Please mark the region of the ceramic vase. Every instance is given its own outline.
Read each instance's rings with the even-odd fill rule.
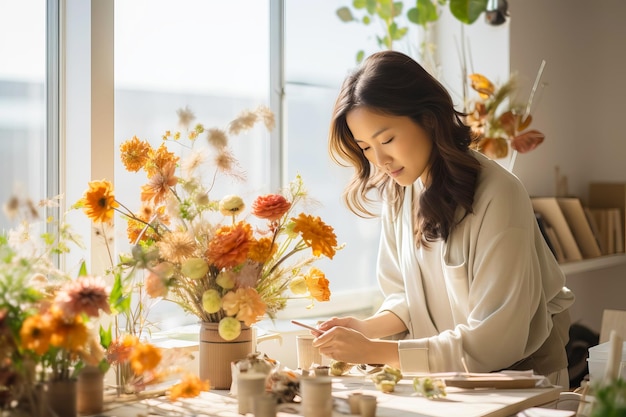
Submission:
[[[54,380],[46,382],[43,405],[45,406],[44,415],[48,416],[77,417],[77,379],[73,378],[69,379]]]
[[[97,366],[87,366],[79,372],[77,383],[77,412],[84,415],[91,415],[99,413],[103,410],[104,394],[104,374]]]
[[[253,333],[250,327],[242,325],[241,333],[237,338],[230,341],[225,340],[218,334],[218,323],[207,322],[203,322],[200,327],[199,342],[199,377],[204,380],[209,380],[212,389],[230,389],[232,381],[232,374],[231,363],[232,363],[247,357],[247,355],[253,352]]]

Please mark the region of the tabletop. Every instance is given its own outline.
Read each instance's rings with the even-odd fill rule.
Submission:
[[[376,389],[372,382],[365,378],[357,376],[332,377],[334,403],[333,417],[349,415],[347,398],[350,393],[359,392],[377,396],[377,417],[448,417],[452,415],[461,415],[465,417],[507,417],[516,415],[520,411],[548,404],[557,400],[562,389],[557,387],[514,389],[493,389],[489,388],[471,389],[448,387],[446,397],[435,399],[426,399],[415,392],[410,378],[403,379],[397,384],[394,392],[384,393]],[[106,404],[106,410],[97,417],[197,416],[242,417],[238,412],[237,399],[227,391],[213,391],[203,392],[198,398],[186,399],[172,403],[164,397],[145,398],[140,401],[120,402],[112,401]],[[300,415],[299,403],[279,404],[277,417],[292,417]]]

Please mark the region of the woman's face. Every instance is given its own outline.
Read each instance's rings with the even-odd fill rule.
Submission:
[[[432,149],[432,140],[423,128],[407,116],[393,116],[381,114],[364,107],[358,107],[348,112],[346,118],[347,124],[364,155],[370,162],[388,175],[401,186],[412,185],[420,176],[423,183],[427,184],[429,161]]]

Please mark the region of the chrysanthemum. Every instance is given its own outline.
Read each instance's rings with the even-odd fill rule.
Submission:
[[[43,316],[38,314],[36,315],[30,316],[25,319],[20,330],[20,337],[22,346],[26,349],[34,351],[38,355],[42,355],[47,352],[50,346],[50,341],[51,331],[50,322]]]
[[[124,142],[120,146],[120,158],[127,171],[132,172],[137,172],[143,167],[148,160],[151,147],[147,141],[141,141],[135,135],[133,138]]]
[[[249,326],[256,322],[259,318],[265,314],[266,309],[266,305],[258,293],[254,288],[240,288],[235,291],[231,291],[224,295],[222,299],[222,306],[227,315],[231,316],[235,316],[238,320],[242,321]]]
[[[197,248],[196,242],[192,235],[183,231],[173,231],[175,232],[166,233],[157,244],[161,257],[166,260],[172,263],[181,263],[185,260],[195,255]]]
[[[79,352],[86,346],[89,336],[89,332],[85,324],[80,316],[76,316],[69,320],[68,320],[60,313],[53,313],[51,321],[51,329],[50,344],[54,346],[59,347],[71,352]]]
[[[252,236],[251,226],[247,223],[243,222],[239,222],[232,226],[222,226],[217,230],[213,239],[209,242],[206,254],[210,262],[219,268],[230,268],[240,264],[246,260]]]
[[[76,280],[65,285],[55,298],[55,304],[62,310],[66,317],[70,317],[82,314],[92,317],[98,317],[99,309],[110,315],[111,311],[108,301],[109,295],[104,280],[100,277],[86,276],[80,277]]]
[[[149,153],[149,159],[146,163],[144,167],[148,177],[149,178],[163,171],[165,166],[171,163],[176,165],[180,158],[174,153],[170,152],[163,142],[157,150],[151,149]]]
[[[248,257],[251,260],[260,263],[264,263],[275,253],[277,249],[277,245],[272,243],[272,239],[267,237],[256,240],[252,240],[249,248]]]
[[[178,179],[175,175],[176,164],[172,162],[168,162],[161,170],[151,177],[148,183],[142,186],[141,199],[142,202],[150,201],[157,204],[164,202],[171,188],[177,184]]]
[[[228,144],[228,138],[227,134],[222,129],[213,128],[208,130],[207,139],[208,143],[216,149],[221,150],[225,148]]]
[[[88,189],[84,194],[81,200],[84,212],[93,222],[109,222],[112,220],[115,208],[119,207],[119,205],[115,200],[112,183],[106,180],[94,181],[89,182]]]
[[[292,204],[283,196],[279,194],[268,194],[256,198],[252,205],[252,213],[257,217],[271,221],[275,221],[279,219],[288,211]]]
[[[160,349],[151,344],[145,343],[137,343],[132,350],[129,358],[132,370],[137,374],[140,375],[147,371],[150,371],[156,368],[160,362],[162,357],[162,353]]]
[[[320,270],[314,267],[313,267],[305,277],[305,281],[307,285],[309,292],[314,299],[321,302],[330,300],[330,295],[329,282],[326,278],[324,273]]]
[[[312,248],[313,254],[316,256],[324,255],[332,259],[336,251],[337,242],[335,233],[333,228],[322,221],[320,217],[315,217],[302,213],[296,218],[292,218],[295,224],[293,230],[301,235],[305,243]]]
[[[253,127],[258,119],[258,115],[250,110],[245,110],[234,120],[230,123],[228,131],[231,134],[237,135],[238,134]]]
[[[203,391],[210,391],[210,380],[202,380],[197,376],[192,374],[188,374],[183,377],[181,381],[170,388],[169,397],[170,401],[176,401],[180,398],[193,398],[198,396]]]

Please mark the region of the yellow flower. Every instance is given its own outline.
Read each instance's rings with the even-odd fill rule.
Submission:
[[[256,322],[258,318],[264,315],[266,310],[266,305],[254,288],[240,288],[235,291],[231,291],[224,295],[222,302],[222,307],[228,316],[235,316],[238,320],[242,321],[249,326]]]
[[[295,223],[293,228],[294,232],[300,233],[305,243],[312,248],[313,254],[316,256],[324,255],[332,259],[336,251],[337,242],[335,233],[333,228],[325,224],[320,218],[300,213],[299,217],[290,219]]]
[[[289,285],[290,291],[295,294],[298,295],[306,294],[308,291],[308,287],[304,276],[298,276],[291,280],[291,281]]]
[[[140,141],[135,135],[133,138],[124,142],[120,146],[120,157],[127,171],[132,172],[138,172],[145,164],[148,161],[151,148],[150,144],[146,141]]]
[[[156,368],[160,362],[162,357],[161,351],[153,345],[146,343],[139,343],[134,346],[130,355],[130,362],[132,370],[137,374],[140,375],[147,371],[150,371]]]
[[[84,212],[93,222],[109,222],[112,220],[115,208],[119,207],[119,205],[115,200],[112,183],[106,180],[100,181],[92,181],[88,183],[89,188],[84,194],[81,200]]]
[[[277,245],[272,243],[272,239],[265,237],[260,239],[251,241],[251,244],[249,249],[248,258],[255,262],[262,263],[266,262],[277,250]]]
[[[305,277],[306,284],[311,295],[314,299],[321,302],[330,300],[330,295],[329,282],[326,278],[324,273],[320,270],[314,267],[313,267]]]
[[[486,99],[490,97],[494,94],[495,90],[495,86],[491,81],[481,74],[475,73],[469,75],[471,82],[471,87],[480,94],[479,95],[482,99]]]
[[[172,386],[170,390],[169,397],[170,401],[176,401],[180,398],[193,398],[198,396],[203,391],[210,391],[210,380],[201,380],[198,376],[191,374],[186,374],[180,382]]]
[[[233,267],[243,263],[246,259],[252,236],[251,226],[247,223],[239,222],[232,226],[223,226],[218,229],[214,237],[208,245],[207,254],[208,260],[220,269]]]
[[[20,337],[24,348],[33,351],[38,355],[42,355],[49,349],[51,330],[49,322],[42,316],[37,314],[29,317],[25,319],[20,330]]]

